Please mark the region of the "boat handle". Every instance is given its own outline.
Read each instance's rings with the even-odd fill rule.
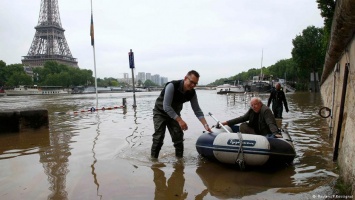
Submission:
[[[230,133],[222,123],[213,116],[211,112],[207,113],[220,125],[223,129],[229,133]]]

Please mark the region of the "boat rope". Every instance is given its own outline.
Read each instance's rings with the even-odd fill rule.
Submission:
[[[239,132],[241,131],[237,132],[239,139],[240,145],[239,143],[239,148],[237,156],[235,162],[235,164],[238,164],[241,170],[244,170],[245,168],[244,156],[243,145],[243,140],[241,132]],[[219,125],[221,127],[228,133],[231,133],[220,121],[213,116],[211,112],[207,113],[217,122],[217,126]],[[239,159],[239,158],[241,154],[241,159]]]
[[[238,164],[241,170],[244,170],[245,168],[244,154],[243,147],[243,140],[241,132],[236,133],[238,134],[239,140],[240,143],[238,152],[235,162],[235,164]],[[240,156],[241,154],[241,159],[239,158]]]

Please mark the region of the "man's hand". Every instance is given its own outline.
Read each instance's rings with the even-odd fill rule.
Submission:
[[[205,124],[204,127],[206,131],[211,132],[212,132],[208,124]]]
[[[179,117],[177,120],[182,130],[185,131],[189,128],[188,127],[184,120],[181,120],[183,119]]]

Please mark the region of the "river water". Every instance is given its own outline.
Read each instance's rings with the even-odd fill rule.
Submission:
[[[287,94],[290,112],[284,112],[284,118],[278,121],[279,126],[288,130],[294,142],[297,155],[292,166],[272,172],[261,170],[241,170],[201,158],[196,151],[195,142],[205,129],[194,115],[189,103],[183,104],[182,117],[187,123],[189,128],[185,133],[185,151],[183,160],[177,160],[168,131],[158,161],[150,161],[150,150],[153,130],[152,109],[159,92],[137,92],[136,97],[136,107],[134,107],[133,93],[99,94],[98,103],[99,107],[111,108],[122,105],[124,97],[127,101],[127,109],[119,108],[91,113],[87,111],[96,104],[95,94],[66,95],[62,96],[11,96],[0,97],[0,110],[46,108],[49,113],[49,127],[35,130],[27,129],[17,133],[0,134],[0,199],[153,199],[318,199],[323,199],[333,191],[330,185],[336,178],[335,165],[332,161],[332,140],[328,138],[329,128],[325,120],[317,114],[322,105],[320,94],[304,92]],[[217,95],[215,91],[207,90],[197,90],[199,102],[209,124],[216,125],[214,119],[207,115],[209,111],[220,121],[228,120],[245,113],[249,106],[241,99],[233,100],[224,95]],[[263,102],[267,102],[268,95],[261,95]]]

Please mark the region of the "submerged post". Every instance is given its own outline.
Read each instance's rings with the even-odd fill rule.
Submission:
[[[123,98],[122,100],[122,104],[123,108],[126,108],[126,98]]]
[[[135,89],[134,76],[134,71],[133,71],[135,67],[134,62],[134,53],[133,53],[131,48],[129,54],[128,52],[129,58],[129,65],[131,69],[132,74],[132,78],[133,92],[133,98],[134,100],[133,107],[136,107]]]

